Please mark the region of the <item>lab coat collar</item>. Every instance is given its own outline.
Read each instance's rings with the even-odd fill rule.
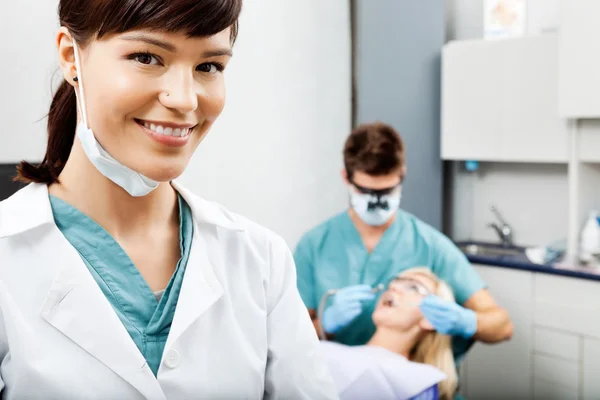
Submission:
[[[124,326],[108,301],[83,263],[77,251],[73,248],[56,227],[39,244],[37,250],[43,255],[48,271],[57,270],[56,274],[41,310],[41,317],[65,336],[138,390],[145,398],[155,400],[167,400],[158,382]]]
[[[0,203],[0,238],[16,235],[49,223],[55,223],[48,195],[48,185],[33,183],[22,189],[6,200]],[[186,201],[191,208],[194,220],[199,224],[207,224],[214,225],[227,230],[244,231],[244,225],[234,216],[218,205],[193,194],[178,183],[172,181],[172,185]]]
[[[163,357],[167,355],[174,344],[192,324],[196,322],[201,316],[223,297],[224,289],[214,271],[222,271],[227,268],[221,256],[218,233],[214,227],[196,223],[195,227],[190,255],[187,265],[172,324],[163,353]]]
[[[16,193],[11,197],[0,203],[0,238],[16,235],[30,230],[45,224],[54,223],[52,211],[48,196],[48,190],[46,184],[30,184]]]
[[[230,213],[222,207],[215,203],[206,200],[192,193],[176,181],[172,181],[171,184],[190,206],[195,221],[199,224],[207,224],[214,225],[227,230],[237,231],[241,231],[245,230],[244,224],[234,215]]]

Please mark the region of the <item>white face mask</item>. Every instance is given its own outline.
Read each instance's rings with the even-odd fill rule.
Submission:
[[[89,160],[97,169],[100,173],[125,190],[132,196],[139,197],[145,196],[158,187],[159,183],[127,167],[112,157],[100,144],[88,124],[83,84],[83,78],[78,47],[74,40],[74,50],[75,60],[78,76],[79,92],[75,89],[76,93],[81,109],[82,122],[77,126],[76,133]]]
[[[401,200],[401,190],[399,189],[395,192],[387,195],[377,196],[372,194],[358,193],[350,189],[350,204],[362,221],[368,225],[373,226],[379,226],[383,225],[390,220],[394,214],[398,211]]]

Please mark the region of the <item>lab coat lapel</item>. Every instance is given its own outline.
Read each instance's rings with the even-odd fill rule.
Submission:
[[[148,399],[166,400],[158,382],[118,317],[81,260],[79,255],[58,230],[55,226],[51,239],[43,251],[43,259],[48,260],[50,270],[59,270],[48,294],[42,310],[42,317],[49,323],[71,340],[128,382]]]
[[[195,224],[194,234],[190,256],[186,269],[170,333],[165,348],[165,355],[175,342],[194,322],[223,296],[224,291],[214,271],[223,268],[223,263],[218,250],[222,248],[218,243],[217,230],[216,226],[205,224]]]

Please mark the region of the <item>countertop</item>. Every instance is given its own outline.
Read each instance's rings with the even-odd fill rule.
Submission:
[[[582,279],[600,281],[600,266],[591,266],[573,265],[561,262],[553,264],[536,264],[529,261],[525,254],[519,255],[475,255],[464,253],[472,264],[480,264],[527,271],[550,274]],[[479,244],[477,242],[457,242],[457,245]]]

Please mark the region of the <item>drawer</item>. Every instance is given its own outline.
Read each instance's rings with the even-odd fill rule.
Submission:
[[[590,318],[591,315],[600,315],[600,308],[591,307],[585,304],[575,305],[536,301],[534,305],[534,326],[550,328],[575,334],[587,336],[595,338],[600,338],[600,318]]]
[[[600,282],[542,274],[534,274],[534,325],[540,326],[592,337],[600,338],[600,318],[590,318],[591,315],[600,315]]]
[[[540,379],[535,378],[534,381],[534,400],[579,400],[579,395],[578,390],[574,388],[560,385]]]
[[[572,307],[577,307],[584,306],[591,309],[600,310],[600,296],[596,295],[600,292],[600,282],[588,280],[537,273],[534,275],[535,301],[545,302],[558,305],[564,305]]]
[[[580,336],[573,334],[561,332],[541,327],[536,327],[534,330],[534,351],[539,354],[552,356],[567,360],[578,361],[581,359],[581,340]]]
[[[534,366],[533,371],[534,378],[553,383],[559,386],[565,386],[577,391],[580,385],[580,364],[575,361],[571,361],[540,354],[534,354],[533,359]]]
[[[584,338],[583,367],[583,381],[582,385],[583,389],[583,400],[597,400],[600,396],[600,340],[596,340],[588,338]]]

